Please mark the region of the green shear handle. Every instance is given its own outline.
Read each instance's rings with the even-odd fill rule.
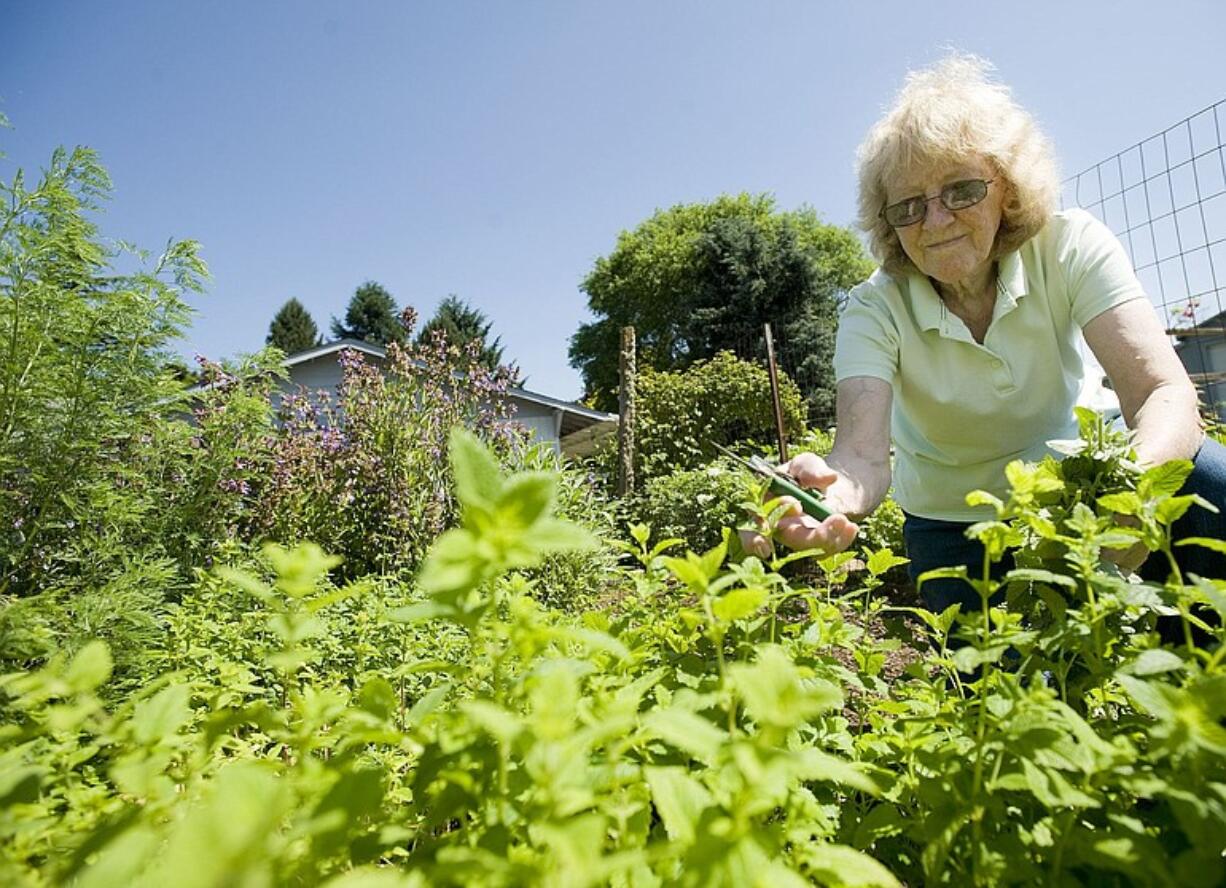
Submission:
[[[769,490],[777,496],[789,496],[797,499],[805,513],[819,520],[824,520],[834,514],[818,493],[801,487],[793,477],[774,468],[770,463],[756,455],[746,460],[719,444],[712,442],[713,446],[721,452],[737,461],[756,474],[769,478]]]

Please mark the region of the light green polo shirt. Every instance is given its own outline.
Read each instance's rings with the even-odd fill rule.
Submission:
[[[1106,309],[1146,296],[1121,245],[1107,227],[1083,210],[1057,212],[1038,235],[999,261],[998,297],[983,345],[976,343],[964,322],[946,309],[928,278],[918,273],[896,278],[880,269],[852,291],[839,323],[834,363],[837,380],[867,375],[890,382],[893,389],[892,436],[895,448],[893,479],[896,499],[905,511],[922,517],[955,521],[981,520],[992,515],[990,507],[967,507],[964,496],[973,489],[984,489],[1002,497],[1008,492],[1003,469],[1013,459],[1037,460],[1050,451],[1046,441],[1078,437],[1073,408],[1084,374],[1078,347],[1078,330]]]

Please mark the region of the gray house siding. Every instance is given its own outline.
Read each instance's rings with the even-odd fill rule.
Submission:
[[[1176,346],[1176,351],[1192,379],[1197,383],[1204,403],[1213,409],[1220,421],[1226,422],[1226,379],[1220,378],[1226,375],[1226,336],[1194,336],[1181,340]]]
[[[1220,422],[1226,422],[1226,331],[1226,313],[1220,313],[1186,329],[1174,329],[1167,331],[1176,337],[1175,349],[1193,382],[1197,385],[1203,403],[1212,409]]]

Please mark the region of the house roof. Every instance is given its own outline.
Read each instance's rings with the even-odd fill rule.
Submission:
[[[592,409],[576,403],[555,398],[520,387],[510,387],[507,391],[508,397],[556,409],[562,413],[560,437],[564,438],[597,424],[616,423],[618,419],[616,415]],[[298,365],[349,349],[380,359],[386,359],[386,348],[371,343],[350,338],[345,338],[287,356],[284,366],[288,369]]]
[[[1209,335],[1222,335],[1226,330],[1226,310],[1212,316],[1187,327],[1168,329],[1168,335],[1174,336],[1180,340],[1179,344],[1183,344],[1187,339],[1195,337],[1203,337]]]

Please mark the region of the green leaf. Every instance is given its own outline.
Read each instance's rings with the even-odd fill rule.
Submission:
[[[435,601],[428,601],[388,610],[384,616],[389,622],[407,624],[413,624],[450,616],[455,612],[453,608]]]
[[[847,846],[813,841],[805,849],[803,858],[810,875],[816,878],[824,885],[851,888],[901,888],[901,883],[887,868],[871,856]]]
[[[191,690],[189,686],[184,684],[175,684],[163,689],[150,699],[142,701],[136,706],[131,721],[136,741],[144,746],[153,746],[176,733],[191,715],[190,700]]]
[[[108,646],[100,640],[94,640],[82,647],[73,658],[64,675],[64,680],[75,693],[91,692],[107,681],[111,674],[113,663]]]
[[[1106,495],[1098,499],[1098,504],[1105,509],[1125,515],[1136,516],[1141,510],[1141,501],[1137,494],[1132,492],[1122,492],[1120,493]]]
[[[265,545],[261,551],[265,559],[270,563],[277,575],[276,587],[291,598],[302,599],[313,593],[330,570],[343,562],[340,557],[327,554],[315,543],[302,543],[290,549],[271,543]],[[248,584],[249,592],[255,590]]]
[[[474,588],[491,575],[490,566],[479,546],[477,537],[466,529],[456,528],[444,533],[432,546],[418,578],[422,589],[431,594],[447,593]]]
[[[876,806],[867,813],[856,827],[853,845],[860,849],[866,848],[881,838],[899,834],[905,830],[907,822],[897,807],[892,803],[887,802]]]
[[[708,580],[713,579],[718,574],[727,554],[729,536],[726,530],[721,542],[700,556],[700,565]]]
[[[1100,804],[1092,797],[1074,787],[1057,771],[1051,768],[1041,769],[1028,758],[1021,758],[1021,762],[1026,785],[1038,801],[1050,808],[1097,808]]]
[[[896,566],[908,563],[909,559],[895,555],[889,548],[882,548],[869,555],[866,562],[867,570],[874,576],[880,576]]]
[[[405,718],[406,725],[410,727],[420,726],[430,714],[437,709],[451,688],[450,683],[445,683],[431,689],[412,706]]]
[[[1185,665],[1183,659],[1170,650],[1159,648],[1144,651],[1130,664],[1125,667],[1128,673],[1138,676],[1146,676],[1159,674],[1182,669]]]
[[[663,740],[680,750],[709,765],[716,762],[721,747],[727,739],[727,735],[708,720],[693,712],[675,707],[664,709],[654,709],[643,718],[643,725],[649,734]]]
[[[1174,544],[1179,546],[1188,545],[1195,545],[1203,547],[1219,553],[1226,554],[1226,540],[1201,537],[1187,537]]]
[[[1172,496],[1178,493],[1193,470],[1193,463],[1188,460],[1172,460],[1149,469],[1142,474],[1137,483],[1137,493],[1142,500],[1154,499],[1164,496]]]
[[[744,702],[747,711],[759,724],[783,727],[792,727],[815,715],[843,707],[843,695],[837,687],[827,682],[815,679],[803,680],[799,670],[782,648],[774,645],[761,645],[758,650],[757,661],[751,665],[736,663],[728,667],[728,677]]]
[[[373,676],[364,683],[357,697],[357,704],[363,710],[382,719],[389,719],[399,706],[399,699],[393,686],[383,676]]]
[[[806,747],[794,753],[795,771],[802,779],[814,781],[828,781],[874,795],[879,795],[881,790],[877,783],[856,767],[854,763],[849,762],[812,747]]]
[[[449,454],[454,473],[457,499],[464,505],[489,505],[499,500],[503,483],[501,470],[493,455],[477,436],[457,425],[452,431],[449,440]]]
[[[695,830],[703,811],[713,803],[712,796],[700,782],[691,777],[685,768],[673,766],[666,767],[646,766],[643,770],[654,803],[670,839],[688,845],[693,843],[696,837]]]
[[[1008,648],[1008,644],[994,644],[982,650],[969,646],[958,649],[953,656],[953,661],[957,669],[963,673],[972,673],[981,666],[985,664],[998,662]]]
[[[1143,681],[1134,677],[1117,673],[1117,679],[1143,712],[1159,718],[1168,718],[1172,715],[1174,703],[1172,697],[1173,691],[1159,683]]]
[[[918,577],[917,582],[918,590],[922,593],[924,584],[930,580],[952,578],[961,579],[969,583],[968,572],[966,565],[957,565],[959,566],[943,567],[924,572]]]
[[[523,472],[511,476],[505,483],[494,512],[500,530],[509,533],[526,530],[546,514],[553,505],[556,492],[556,480],[554,476],[541,472]]]
[[[0,805],[7,809],[9,805],[37,802],[43,777],[46,772],[44,768],[32,765],[20,765],[17,758],[8,758],[0,761],[4,766],[0,771]]]
[[[510,744],[524,728],[522,720],[519,716],[494,703],[483,700],[472,700],[459,703],[459,708],[473,723],[493,736],[504,744]]]
[[[764,605],[768,598],[768,589],[758,586],[736,588],[730,591],[715,601],[712,606],[715,616],[722,621],[731,622],[754,614]]]
[[[410,875],[395,869],[369,865],[350,870],[323,883],[323,888],[420,888],[422,883]]]
[[[1045,583],[1075,589],[1077,584],[1073,578],[1068,576],[1041,569],[1027,568],[1018,568],[1008,572],[1005,577],[1006,581],[1030,582]]]
[[[579,524],[563,519],[545,518],[538,521],[530,531],[530,544],[534,550],[543,554],[596,549],[598,545],[595,537],[586,529]]]
[[[1161,501],[1155,509],[1154,515],[1159,524],[1169,525],[1180,519],[1199,498],[1194,495],[1172,497]]]
[[[700,563],[685,558],[665,557],[662,562],[666,569],[697,594],[704,594],[707,588],[708,578]]]
[[[1003,502],[997,497],[986,491],[980,490],[973,490],[966,495],[965,501],[968,506],[975,507],[983,505],[989,505],[1000,511],[1004,506]]]

